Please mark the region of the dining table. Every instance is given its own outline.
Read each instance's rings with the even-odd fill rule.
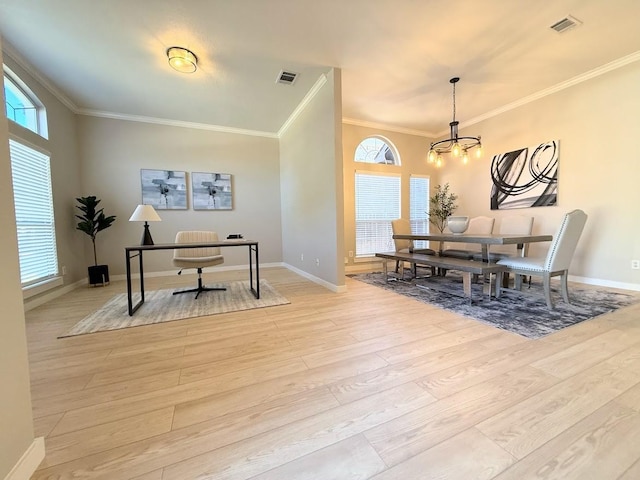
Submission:
[[[393,239],[400,239],[418,241],[423,240],[440,242],[439,251],[441,255],[443,242],[473,243],[481,245],[482,255],[483,262],[489,262],[489,247],[492,245],[516,245],[520,256],[524,256],[526,251],[525,246],[530,243],[551,241],[553,239],[552,235],[546,234],[527,235],[515,234],[496,234],[486,235],[441,233],[431,233],[427,234],[401,234],[393,235]]]

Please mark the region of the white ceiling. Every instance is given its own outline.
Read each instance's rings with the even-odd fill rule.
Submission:
[[[614,61],[640,60],[639,0],[179,0],[0,0],[0,31],[8,48],[36,69],[78,112],[137,116],[272,133],[276,134],[322,74],[334,67],[342,68],[343,117],[348,121],[386,125],[431,136],[447,131],[452,114],[450,77],[462,77],[457,87],[457,118],[463,125],[525,98],[550,90]],[[167,63],[166,48],[177,45],[191,49],[199,58],[199,71],[190,75],[174,72]],[[562,35],[550,30],[550,26],[570,14],[584,23]],[[281,68],[301,74],[293,87],[275,83]]]

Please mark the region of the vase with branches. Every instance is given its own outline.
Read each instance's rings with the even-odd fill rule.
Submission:
[[[91,285],[100,284],[108,284],[108,265],[98,265],[96,245],[96,237],[99,232],[111,226],[117,217],[113,215],[107,217],[104,213],[103,208],[98,208],[100,201],[96,196],[77,197],[76,200],[79,204],[75,206],[83,213],[80,215],[75,215],[79,220],[75,229],[82,231],[91,238],[93,246],[94,266],[89,268],[89,281]]]
[[[447,224],[448,217],[452,215],[459,206],[455,203],[458,198],[456,194],[450,192],[449,182],[443,185],[437,185],[434,195],[430,199],[430,203],[429,222],[435,226],[442,234]]]

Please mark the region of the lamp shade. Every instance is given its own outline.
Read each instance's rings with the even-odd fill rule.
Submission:
[[[152,205],[142,205],[138,205],[128,221],[144,221],[146,222],[161,221],[161,219],[155,210]]]

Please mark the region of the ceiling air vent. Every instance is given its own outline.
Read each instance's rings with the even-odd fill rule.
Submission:
[[[568,16],[557,22],[550,27],[552,29],[559,33],[563,33],[573,28],[582,24],[582,22],[572,16],[568,15]]]
[[[292,85],[295,81],[298,75],[297,73],[282,70],[278,76],[277,81],[277,83],[287,84],[288,85]]]

